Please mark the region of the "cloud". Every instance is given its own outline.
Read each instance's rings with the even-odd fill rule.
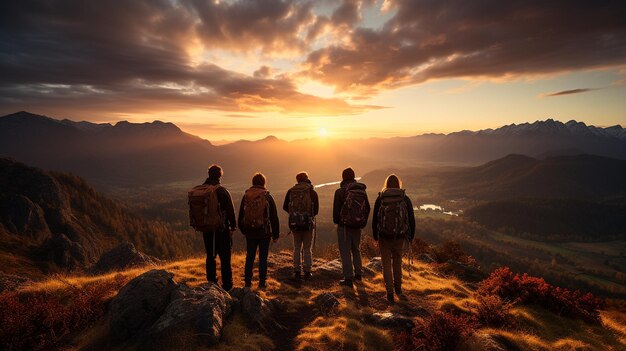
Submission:
[[[578,94],[587,92],[592,91],[598,89],[592,88],[581,88],[577,89],[565,90],[561,91],[541,94],[540,97],[550,97],[567,95]]]
[[[302,74],[334,87],[339,91],[368,96],[383,90],[444,78],[501,78],[534,75],[624,64],[626,56],[626,3],[617,1],[558,0],[547,2],[543,1],[455,0],[447,1],[425,0],[394,0],[384,6],[397,12],[381,29],[355,28],[346,43],[335,43],[311,52],[303,64]]]
[[[323,98],[298,92],[296,86],[286,74],[272,79],[270,67],[262,68],[251,76],[227,70],[208,62],[198,62],[195,54],[199,48],[227,48],[233,50],[259,50],[270,53],[286,50],[304,50],[307,45],[301,34],[314,19],[311,3],[292,0],[271,0],[222,2],[153,0],[112,2],[90,0],[70,1],[53,0],[43,1],[0,2],[0,106],[3,110],[16,109],[44,109],[60,113],[106,111],[113,113],[163,111],[193,108],[239,112],[271,111],[295,115],[328,114],[335,115],[360,113],[378,106],[353,105],[341,99]]]

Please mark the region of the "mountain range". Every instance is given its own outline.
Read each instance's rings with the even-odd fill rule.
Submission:
[[[477,131],[464,131],[447,134],[426,134],[409,137],[354,139],[319,138],[284,141],[272,136],[256,141],[239,141],[219,146],[183,131],[174,124],[157,121],[150,123],[119,122],[115,124],[102,124],[55,119],[22,111],[0,118],[0,156],[11,157],[22,162],[47,169],[70,172],[81,176],[97,186],[133,186],[141,184],[153,185],[181,181],[197,181],[203,178],[208,164],[218,163],[224,166],[227,182],[247,181],[253,172],[262,171],[276,183],[289,184],[296,172],[307,169],[317,183],[336,180],[342,169],[349,165],[361,173],[388,167],[409,167],[417,164],[476,165],[514,153],[537,157],[544,155],[579,154],[592,154],[626,160],[626,131],[620,126],[601,128],[574,121],[563,123],[552,119]]]

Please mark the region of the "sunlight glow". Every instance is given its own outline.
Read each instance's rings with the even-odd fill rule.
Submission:
[[[328,135],[328,130],[325,128],[320,128],[319,131],[319,136],[322,137],[327,137]]]

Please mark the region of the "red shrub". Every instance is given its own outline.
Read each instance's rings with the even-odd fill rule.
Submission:
[[[474,258],[465,253],[462,248],[459,242],[455,241],[447,241],[438,246],[433,248],[433,252],[435,260],[439,263],[445,263],[450,260],[455,261],[462,263],[476,266],[477,264]]]
[[[487,325],[499,327],[511,324],[512,320],[509,311],[510,313],[511,304],[502,300],[498,295],[479,295],[477,298],[478,304],[476,308],[476,312],[478,320],[482,325]]]
[[[0,345],[0,349],[7,350],[39,350],[56,348],[61,345],[66,336],[89,327],[96,321],[104,315],[109,297],[123,285],[124,281],[120,276],[114,281],[99,283],[80,288],[70,285],[66,292],[53,294],[45,292],[33,294],[20,294],[16,292],[4,292],[0,294]]]
[[[459,344],[476,329],[477,323],[474,318],[466,315],[461,315],[457,316],[451,313],[445,312],[438,312],[432,315],[424,330],[424,340],[427,350],[434,351],[451,351],[456,350]]]
[[[504,299],[508,299],[516,303],[536,303],[556,312],[559,314],[572,317],[579,317],[589,321],[599,321],[599,314],[598,310],[604,307],[604,301],[589,293],[584,294],[577,290],[573,291],[551,285],[541,278],[530,276],[526,274],[521,275],[515,274],[507,267],[503,267],[496,270],[486,279],[481,282],[478,289],[478,294],[483,296],[496,295]]]

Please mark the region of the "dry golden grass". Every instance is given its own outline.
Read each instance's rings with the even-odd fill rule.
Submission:
[[[331,317],[319,317],[314,320],[309,325],[302,329],[296,339],[297,344],[296,349],[305,351],[348,350],[390,350],[392,346],[391,336],[388,332],[363,323],[363,316],[371,312],[367,309],[359,310],[352,305],[343,307],[338,311],[338,315]]]
[[[469,313],[476,304],[473,291],[467,284],[452,277],[442,276],[429,265],[417,261],[413,266],[411,275],[405,270],[402,284],[409,301],[400,302],[389,309],[384,301],[385,289],[381,273],[365,280],[351,295],[331,281],[320,285],[313,284],[296,287],[278,280],[272,274],[272,268],[268,280],[268,289],[259,293],[266,298],[280,297],[288,307],[286,313],[296,316],[303,310],[311,311],[310,315],[304,316],[299,326],[288,326],[299,330],[293,330],[293,348],[300,350],[391,350],[393,343],[393,334],[365,323],[364,316],[378,310],[389,310],[404,314],[408,308],[422,307],[430,311],[447,310]],[[579,320],[560,317],[544,309],[534,306],[519,306],[510,310],[517,327],[504,329],[480,328],[463,345],[464,350],[498,349],[498,342],[505,341],[524,350],[626,350],[626,313],[615,311],[602,311],[602,325],[589,324]],[[82,287],[101,282],[120,280],[128,281],[148,270],[155,269],[164,269],[173,273],[176,281],[193,286],[206,282],[204,257],[202,257],[166,263],[156,267],[146,267],[96,276],[57,276],[22,287],[21,291],[26,293],[49,292],[61,293],[70,286]],[[235,313],[224,326],[222,343],[215,350],[272,350],[280,345],[285,348],[284,334],[268,335],[250,330],[246,325],[244,316]],[[312,300],[318,295],[328,291],[333,292],[341,300],[341,308],[329,316],[315,316]],[[103,335],[105,328],[103,322],[75,337],[71,349],[81,349]],[[243,269],[245,258],[244,253],[236,253],[231,256],[235,286],[241,286],[243,282]],[[196,344],[192,335],[178,337],[177,349],[210,349]],[[360,305],[360,294],[368,295],[370,302],[369,307]]]

